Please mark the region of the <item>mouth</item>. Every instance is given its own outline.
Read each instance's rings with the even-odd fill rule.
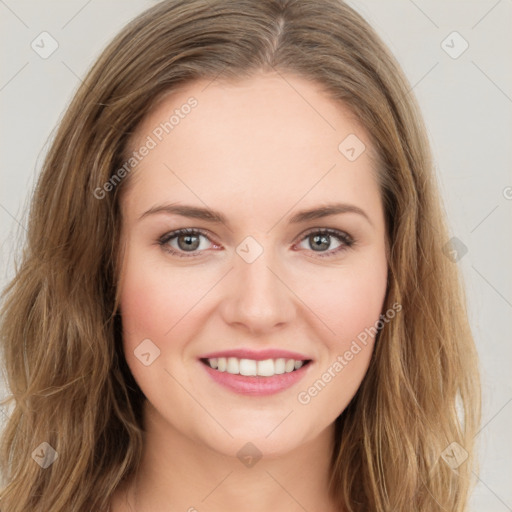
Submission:
[[[310,359],[305,360],[280,358],[260,360],[231,357],[219,357],[217,358],[201,358],[200,361],[205,365],[216,372],[249,377],[263,378],[267,378],[295,372],[311,363]]]
[[[293,387],[308,374],[312,364],[312,360],[290,359],[281,358],[271,359],[251,359],[231,357],[214,357],[210,358],[200,358],[200,364],[213,382],[227,390],[236,394],[255,397],[264,397],[282,392]]]

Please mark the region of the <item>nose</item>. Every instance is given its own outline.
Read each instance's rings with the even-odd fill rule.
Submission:
[[[296,313],[295,297],[286,279],[286,273],[279,264],[272,250],[265,248],[260,256],[250,263],[235,254],[234,267],[225,283],[225,299],[223,305],[223,312],[224,320],[229,324],[254,335],[263,335],[268,334],[277,329],[281,329],[292,322]]]

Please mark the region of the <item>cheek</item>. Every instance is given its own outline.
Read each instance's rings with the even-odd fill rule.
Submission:
[[[385,259],[376,258],[366,263],[362,262],[361,264],[337,270],[330,269],[328,279],[318,281],[310,288],[309,293],[311,307],[330,329],[327,336],[337,348],[348,344],[367,328],[374,325],[377,321],[382,311],[387,285],[387,265]]]
[[[120,296],[120,309],[123,320],[123,329],[130,344],[136,343],[139,337],[159,339],[176,323],[183,314],[182,307],[187,302],[187,294],[193,294],[194,285],[188,280],[181,280],[179,272],[172,273],[146,258],[140,257],[135,252],[127,257],[123,285]]]
[[[193,281],[193,274],[170,270],[147,255],[138,254],[135,249],[126,258],[122,288],[120,292],[120,313],[122,318],[123,346],[126,361],[135,379],[146,396],[154,398],[163,389],[169,389],[169,378],[162,370],[170,365],[168,357],[170,350],[178,358],[186,345],[186,341],[190,335],[192,312],[188,313],[204,293],[198,283]],[[148,352],[152,361],[146,366],[141,356]],[[152,343],[143,344],[148,338]]]
[[[377,257],[370,261],[331,273],[328,279],[318,282],[310,289],[311,309],[318,313],[330,330],[323,329],[322,343],[327,349],[327,358],[321,360],[315,372],[303,386],[297,396],[298,403],[313,415],[320,415],[327,421],[333,421],[344,410],[359,388],[367,370],[373,351],[376,324],[382,312],[387,283],[387,264],[384,258]]]
[[[134,251],[127,259],[124,282],[120,298],[120,306],[123,319],[123,327],[127,335],[133,334],[138,336],[159,338],[172,328],[204,293],[204,285],[198,277],[202,274],[196,270],[185,271],[178,269],[172,272],[153,261],[146,261]],[[387,269],[385,258],[374,257],[346,268],[333,268],[325,269],[325,279],[318,276],[313,280],[301,278],[302,284],[297,283],[303,294],[306,303],[326,324],[336,337],[336,343],[356,336],[363,330],[376,322],[381,312],[386,289]]]

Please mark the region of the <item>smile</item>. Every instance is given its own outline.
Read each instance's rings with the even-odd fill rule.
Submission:
[[[256,396],[271,395],[286,390],[301,380],[311,367],[311,360],[300,360],[279,358],[262,360],[240,359],[234,357],[222,358],[214,358],[200,359],[201,365],[216,383],[238,394]]]
[[[235,375],[269,377],[292,372],[299,369],[309,361],[281,358],[261,360],[245,359],[241,359],[233,357],[221,357],[219,358],[203,359],[202,361],[209,365],[213,369]]]

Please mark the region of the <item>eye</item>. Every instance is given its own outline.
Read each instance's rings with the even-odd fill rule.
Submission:
[[[318,228],[313,228],[303,237],[302,241],[309,242],[310,246],[314,248],[312,252],[316,252],[319,257],[332,257],[343,251],[344,251],[353,246],[355,241],[351,236],[344,232],[335,229],[327,228],[320,229]],[[337,247],[328,251],[321,250],[329,247],[333,238],[337,239],[340,243]]]
[[[164,235],[158,240],[158,244],[167,252],[178,257],[196,257],[201,256],[206,247],[201,248],[201,237],[209,240],[207,233],[202,230],[194,228],[183,228],[171,232]],[[301,242],[305,241],[309,242],[313,252],[317,253],[318,257],[332,257],[349,248],[355,243],[354,239],[346,233],[335,229],[327,228],[314,228],[301,238]],[[327,251],[321,250],[329,247],[333,238],[337,239],[341,243],[335,248]],[[176,244],[171,244],[171,242],[176,242]]]
[[[169,233],[160,238],[158,242],[161,247],[168,252],[179,257],[193,257],[200,256],[200,252],[195,253],[192,251],[198,251],[200,244],[200,237],[209,238],[204,231],[193,228],[184,228]],[[176,241],[178,245],[177,249],[169,243],[172,241]]]

